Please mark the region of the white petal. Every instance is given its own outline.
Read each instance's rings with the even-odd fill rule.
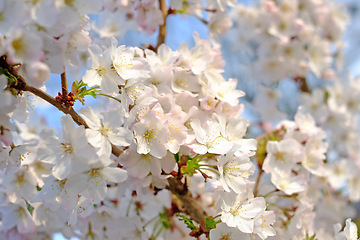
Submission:
[[[239,230],[245,233],[251,233],[253,232],[254,224],[254,220],[250,219],[242,219],[238,222],[237,226]]]
[[[266,203],[263,197],[258,197],[251,200],[250,199],[250,203],[242,206],[243,214],[240,215],[244,217],[245,218],[252,218],[256,216],[262,211],[264,211],[266,207]]]
[[[100,155],[98,156],[109,157],[111,156],[111,145],[107,138],[104,136],[102,136],[101,141],[101,143],[99,151],[97,153]]]
[[[54,166],[53,170],[53,174],[56,178],[61,179],[63,179],[67,177],[71,171],[71,159],[69,156],[65,156],[61,159],[60,159],[58,163]]]
[[[114,182],[122,182],[126,180],[127,178],[127,173],[125,170],[118,168],[105,167],[102,171],[102,175],[107,181]]]
[[[100,86],[102,91],[110,94],[118,92],[119,90],[117,83],[112,79],[110,78],[104,77],[101,82]]]
[[[82,79],[84,83],[86,83],[89,87],[98,86],[101,84],[102,78],[98,73],[97,71],[93,69],[89,69],[85,74]]]
[[[96,148],[100,148],[104,137],[99,131],[91,129],[86,129],[86,135],[88,140],[90,144]]]
[[[99,201],[103,200],[105,198],[107,189],[106,182],[104,179],[98,176],[94,176],[89,179],[88,188],[90,195],[96,202]]]
[[[17,222],[17,228],[19,232],[20,233],[25,234],[23,233],[28,233],[32,231],[34,227],[34,223],[31,217],[28,212],[26,212],[26,215],[19,218]],[[23,209],[23,211],[27,211],[27,210],[28,209]]]
[[[79,113],[83,118],[91,129],[95,130],[99,130],[101,127],[101,123],[99,118],[95,113],[91,107],[89,106],[90,107],[80,109]]]
[[[47,0],[40,2],[35,5],[32,10],[32,14],[34,18],[35,21],[40,25],[44,27],[48,28],[54,25],[58,20],[58,13],[53,0]]]
[[[111,132],[108,135],[108,137],[109,141],[115,145],[120,146],[129,146],[133,138],[133,134],[132,131],[129,130],[121,127],[117,133],[118,134],[115,134]]]

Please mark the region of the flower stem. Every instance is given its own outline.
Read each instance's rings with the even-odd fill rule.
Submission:
[[[259,171],[256,181],[253,193],[254,195],[255,198],[258,194],[258,189],[262,174],[263,174],[263,170],[259,168]]]
[[[96,92],[96,95],[99,95],[108,97],[113,99],[119,102],[120,104],[121,102],[122,101],[112,96],[105,94]]]

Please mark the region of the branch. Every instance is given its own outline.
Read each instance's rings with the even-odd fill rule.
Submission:
[[[305,77],[299,76],[293,78],[295,82],[297,82],[298,85],[300,90],[303,92],[307,93],[311,93],[311,90],[308,85]]]
[[[64,67],[64,71],[61,75],[61,79],[62,93],[63,97],[66,97],[68,94],[67,79],[66,74],[66,70]]]
[[[54,106],[61,111],[66,114],[69,114],[78,125],[82,125],[86,128],[89,128],[85,120],[79,115],[77,113],[71,106],[71,108],[65,107],[53,97],[39,89],[26,85],[24,89],[22,90],[27,91],[28,91],[41,98],[49,103]],[[112,143],[112,152],[117,158],[121,155],[123,151],[118,148],[114,145]]]
[[[191,192],[186,189],[180,179],[176,178],[173,177],[168,179],[169,186],[169,190],[180,200],[182,204],[185,209],[185,213],[189,215],[195,221],[200,224],[205,220],[206,216],[207,216],[205,212],[199,204],[192,196]]]
[[[168,14],[168,12],[166,8],[166,0],[159,0],[160,9],[163,15],[163,23],[159,28],[159,33],[158,37],[157,46],[155,48],[156,52],[157,50],[161,44],[165,43],[166,29],[166,22]]]
[[[66,114],[69,114],[78,125],[84,125],[85,128],[88,128],[88,126],[83,118],[79,115],[76,112],[72,107],[70,108],[64,107],[62,103],[57,101],[56,100],[56,99],[41,90],[31,86],[26,85],[24,89],[22,90],[27,91],[28,91],[41,98],[57,108],[61,111]]]

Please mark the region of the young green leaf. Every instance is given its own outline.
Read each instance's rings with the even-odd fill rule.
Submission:
[[[177,213],[177,215],[180,219],[180,220],[184,221],[184,222],[190,230],[195,230],[196,228],[196,227],[193,222],[192,220],[185,216],[180,214],[181,213]]]

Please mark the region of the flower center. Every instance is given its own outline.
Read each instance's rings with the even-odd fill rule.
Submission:
[[[281,164],[287,163],[287,159],[285,157],[283,153],[279,152],[278,152],[274,154],[275,157],[278,162],[283,163]]]
[[[16,53],[19,54],[19,52],[21,52],[25,47],[21,38],[17,38],[19,39],[15,39],[14,42],[13,40],[11,44]]]
[[[143,137],[144,137],[147,144],[149,145],[153,145],[154,140],[158,139],[157,138],[156,129],[148,127],[148,128],[143,135]]]
[[[65,4],[69,6],[73,4],[74,0],[65,0]]]
[[[26,216],[26,212],[24,208],[20,207],[17,209],[18,215],[20,218]]]
[[[125,53],[121,55],[113,64],[115,67],[120,68],[124,68],[131,69],[133,66],[132,60],[128,54],[125,54]]]
[[[230,239],[230,234],[228,233],[224,233],[223,235],[222,233],[220,240],[230,240],[231,238]]]
[[[107,134],[109,130],[109,128],[106,128],[102,126],[100,129],[100,133],[104,136],[107,136]]]
[[[96,69],[95,69],[99,76],[101,76],[105,75],[106,72],[109,71],[109,68],[106,68],[100,67]]]
[[[89,176],[92,178],[98,176],[100,172],[99,173],[99,168],[93,168],[95,169],[91,169],[89,173]]]
[[[72,145],[68,143],[61,143],[61,146],[64,153],[72,153],[73,151]]]

